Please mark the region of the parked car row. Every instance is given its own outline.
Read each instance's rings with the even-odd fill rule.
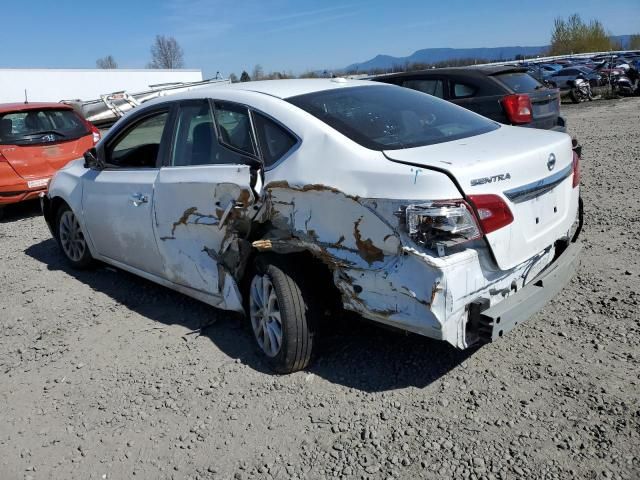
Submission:
[[[71,267],[87,268],[97,260],[126,270],[220,308],[244,313],[263,356],[276,371],[286,373],[306,368],[315,352],[321,324],[337,320],[336,310],[351,310],[371,320],[447,342],[460,349],[499,339],[545,305],[570,279],[578,263],[582,208],[580,198],[580,159],[559,115],[557,90],[545,88],[520,69],[495,69],[459,78],[453,71],[438,77],[395,76],[374,82],[337,79],[263,81],[208,87],[144,103],[119,120],[95,146],[57,172],[41,200],[45,220]],[[65,140],[48,127],[48,134],[57,145]],[[485,108],[486,118],[462,107]],[[484,97],[503,108],[499,113]]]
[[[618,77],[627,74],[630,69],[640,70],[640,53],[628,53],[623,56],[616,55],[604,56],[595,56],[591,58],[571,58],[557,61],[557,63],[526,63],[528,73],[540,81],[562,89],[574,88],[572,82],[579,78],[588,81],[591,87],[601,86],[611,84]]]
[[[503,66],[488,66],[484,67],[464,67],[433,69],[372,77],[374,81],[394,84],[423,92],[444,99],[496,121],[505,124],[554,130],[564,132],[566,128],[565,120],[560,116],[560,92],[556,89],[548,88],[530,75],[525,67]]]

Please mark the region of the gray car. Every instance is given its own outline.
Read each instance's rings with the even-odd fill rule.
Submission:
[[[566,89],[570,88],[569,81],[575,80],[580,76],[589,82],[590,86],[598,86],[600,77],[599,74],[585,67],[575,66],[564,68],[550,75],[547,79],[561,89]]]

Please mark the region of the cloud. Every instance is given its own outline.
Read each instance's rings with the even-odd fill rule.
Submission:
[[[290,22],[284,25],[267,30],[263,33],[272,33],[291,30],[299,29],[317,25],[330,22],[342,18],[351,17],[357,15],[358,13],[356,10],[351,12],[346,12],[339,14],[332,15],[319,17],[305,21],[295,22]]]
[[[262,33],[272,33],[303,28],[320,24],[355,15],[363,8],[364,3],[350,3],[328,7],[300,9],[300,3],[293,0],[271,0],[267,2],[256,0],[239,1],[235,0],[167,0],[162,7],[166,11],[165,20],[178,39],[185,43],[194,43],[223,37],[236,29],[242,29],[243,34],[256,30]]]

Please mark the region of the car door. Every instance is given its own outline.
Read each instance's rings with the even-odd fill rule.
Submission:
[[[259,161],[248,108],[241,105],[203,100],[181,102],[178,109],[169,154],[155,181],[154,224],[160,254],[163,260],[166,278],[175,283],[211,296],[219,307],[242,312],[241,298],[234,277],[243,260],[244,244],[239,236],[255,212],[253,208],[259,181]]]
[[[87,231],[97,254],[105,258],[153,275],[163,275],[163,266],[156,242],[152,220],[152,207],[154,199],[154,186],[158,173],[163,151],[167,142],[165,138],[169,117],[169,106],[141,112],[106,139],[106,144],[101,146],[98,152],[105,169],[93,170],[83,177],[83,215]]]

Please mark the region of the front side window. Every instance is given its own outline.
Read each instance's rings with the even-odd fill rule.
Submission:
[[[108,156],[107,163],[121,167],[145,167],[150,168],[155,167],[160,148],[161,140],[168,117],[168,112],[164,111],[159,113],[153,114],[141,120],[114,144],[108,148]]]
[[[287,101],[313,115],[341,133],[364,147],[376,150],[387,150],[409,148],[446,142],[481,134],[500,128],[498,124],[446,101],[407,88],[377,85],[326,90],[288,98]]]
[[[297,143],[297,139],[289,132],[280,125],[261,114],[254,112],[254,119],[256,131],[264,164],[267,168],[279,160]]]
[[[89,134],[88,126],[73,110],[65,109],[45,109],[41,110],[32,110],[0,114],[0,144],[27,145],[34,145],[73,140]]]
[[[444,98],[443,87],[443,81],[434,79],[428,80],[413,79],[411,80],[407,80],[402,83],[402,86],[426,93],[435,96],[439,98]]]
[[[254,156],[256,155],[252,133],[249,112],[247,108],[241,105],[228,102],[215,102],[215,118],[221,143],[249,155]]]

